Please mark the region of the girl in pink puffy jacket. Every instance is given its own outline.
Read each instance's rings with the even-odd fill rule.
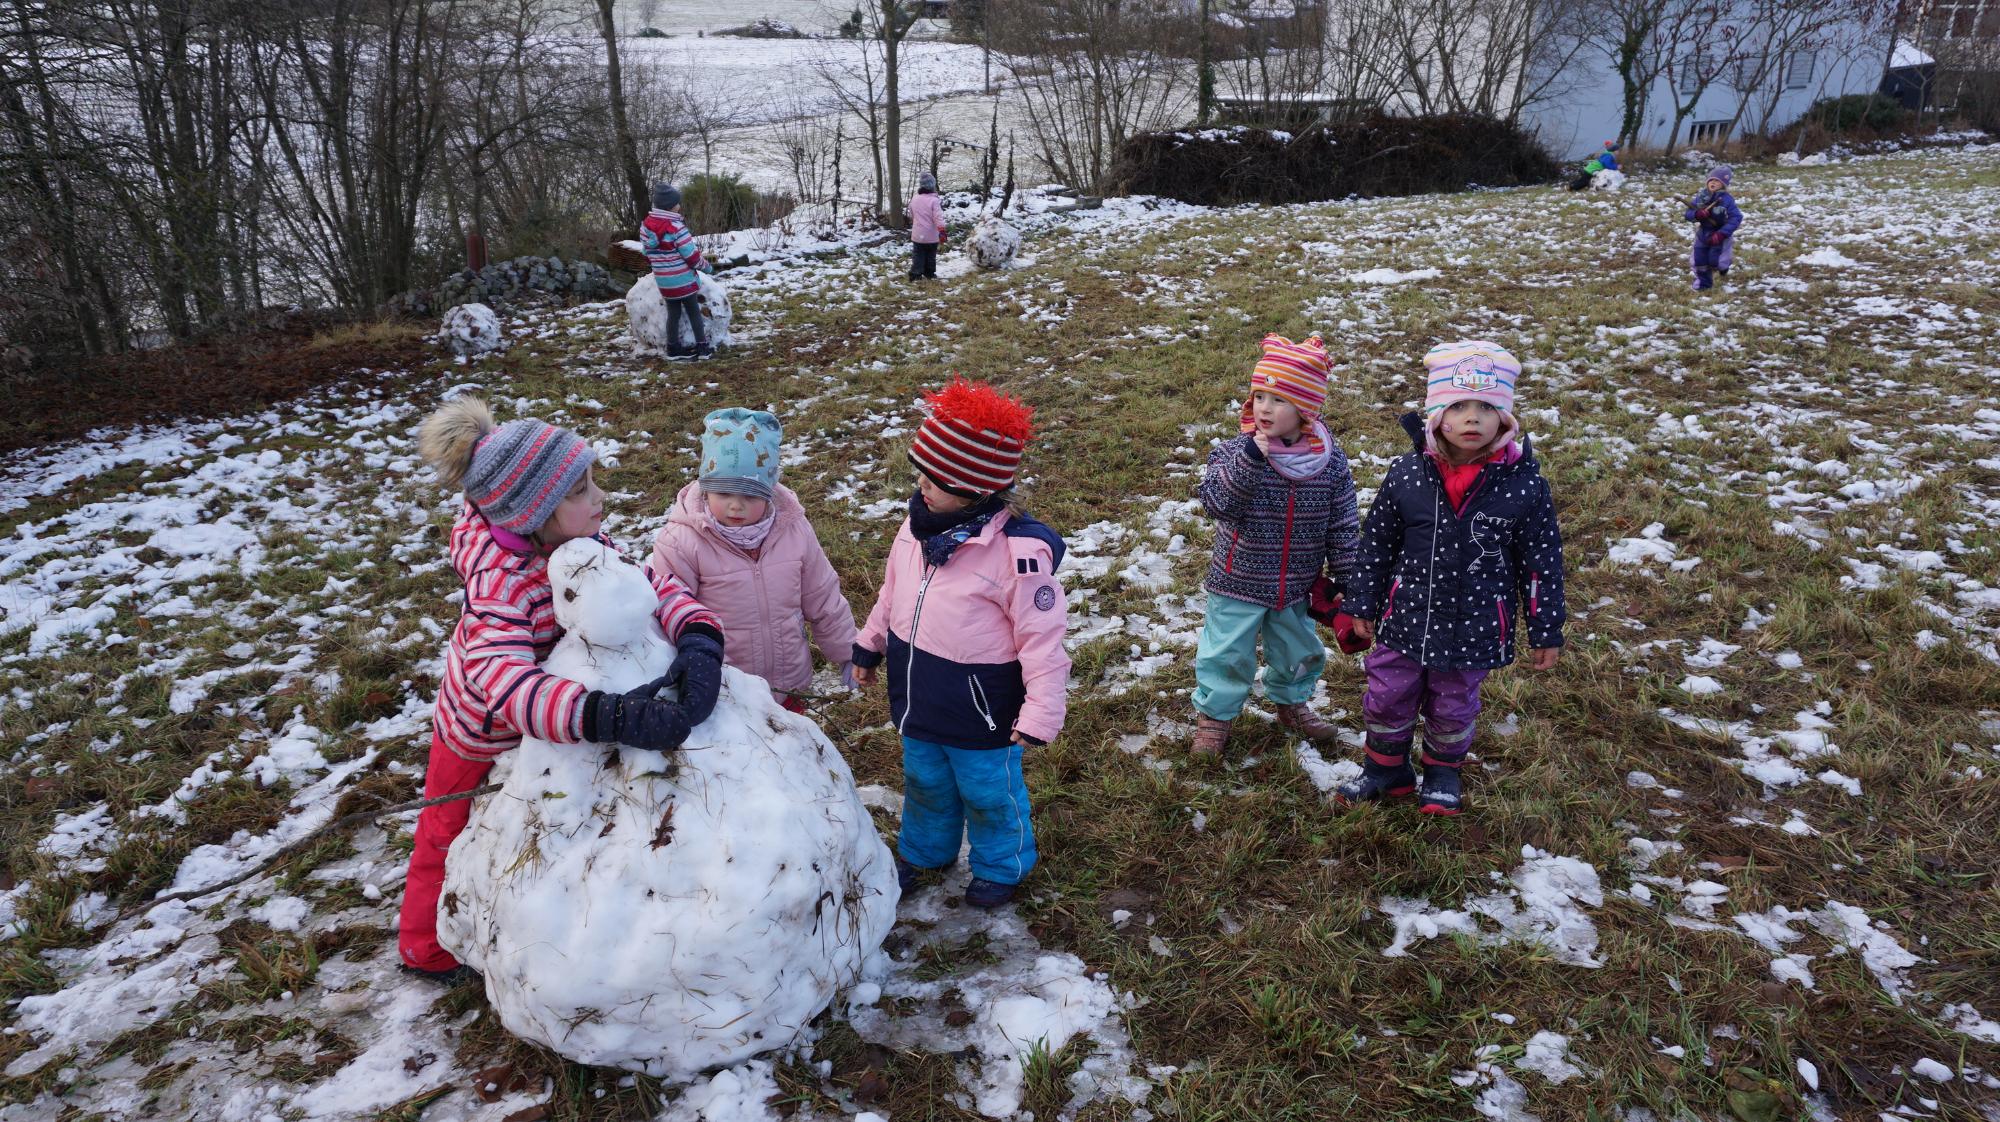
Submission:
[[[699,478],[680,491],[655,542],[653,568],[674,574],[736,637],[727,652],[727,664],[765,679],[779,703],[797,713],[805,709],[801,695],[810,692],[815,649],[852,681],[848,662],[856,632],[851,607],[795,493],[778,484],[781,434],[779,419],[767,412],[728,407],[711,412],[704,420]]]
[[[958,380],[927,398],[931,408],[908,452],[920,475],[908,516],[893,544],[877,602],[852,650],[856,680],[869,685],[886,661],[892,717],[902,737],[906,792],[898,851],[899,881],[906,895],[917,887],[922,873],[955,865],[962,841],[970,839],[972,876],[965,902],[988,909],[1008,902],[1037,858],[1022,765],[1024,749],[1053,741],[1063,726],[1070,661],[1064,646],[1067,601],[1054,573],[1066,550],[1060,536],[1006,501],[1030,433],[1031,410],[985,385]]]

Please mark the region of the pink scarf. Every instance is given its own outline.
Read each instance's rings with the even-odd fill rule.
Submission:
[[[716,532],[731,544],[748,553],[759,549],[774,526],[777,513],[777,503],[771,500],[764,518],[753,524],[731,527],[720,522],[711,514],[706,515],[710,525]]]
[[[1306,415],[1302,439],[1293,445],[1285,446],[1274,439],[1269,441],[1266,451],[1267,460],[1282,477],[1296,482],[1312,478],[1324,471],[1330,459],[1332,439],[1321,418],[1316,415]],[[1246,406],[1243,423],[1245,433],[1255,432],[1255,425]]]

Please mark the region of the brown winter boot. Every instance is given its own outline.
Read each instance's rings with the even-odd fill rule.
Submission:
[[[1312,710],[1304,703],[1276,706],[1277,723],[1283,728],[1317,743],[1333,743],[1337,738],[1337,728]]]
[[[1198,757],[1215,757],[1221,755],[1228,744],[1232,722],[1219,720],[1198,714],[1197,726],[1192,745],[1192,754]]]

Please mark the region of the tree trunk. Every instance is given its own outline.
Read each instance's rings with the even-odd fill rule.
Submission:
[[[883,19],[882,35],[884,47],[885,77],[885,138],[889,214],[883,215],[884,225],[892,229],[901,229],[904,225],[904,213],[901,153],[901,112],[899,90],[899,46],[908,25],[904,23],[900,0],[881,0]]]
[[[650,209],[650,191],[646,176],[639,162],[636,141],[630,127],[625,97],[613,15],[614,0],[597,0],[600,28],[606,50],[609,97],[618,159],[623,168],[633,207],[629,222],[635,225]]]

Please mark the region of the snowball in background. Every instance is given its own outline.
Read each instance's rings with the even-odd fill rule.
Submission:
[[[1597,190],[1618,191],[1626,185],[1626,176],[1622,171],[1611,169],[1605,169],[1594,174],[1590,185],[1592,189]]]
[[[631,331],[638,352],[665,355],[668,350],[668,310],[652,274],[644,274],[627,290],[626,299]],[[710,344],[719,347],[731,344],[732,312],[727,288],[707,274],[696,273],[698,288],[696,297]],[[691,327],[683,321],[680,344],[687,347],[695,345]]]
[[[966,240],[964,253],[975,266],[984,269],[1004,269],[1012,264],[1021,246],[1021,237],[1016,229],[997,216],[990,216],[980,220]]]
[[[898,896],[892,860],[856,790],[848,766],[815,724],[776,705],[763,680],[726,667],[717,708],[676,753],[527,739],[493,768],[503,790],[480,800],[449,854],[438,924],[442,946],[483,974],[489,999],[510,1031],[576,1060],[678,1079],[787,1046],[859,973],[891,928]],[[675,654],[652,615],[658,598],[639,569],[596,541],[580,538],[557,549],[549,564],[557,619],[566,633],[543,667],[598,690],[628,691],[665,674]]]
[[[498,317],[492,308],[482,303],[470,303],[455,306],[446,313],[439,337],[456,354],[462,356],[474,356],[501,350],[505,345]]]

